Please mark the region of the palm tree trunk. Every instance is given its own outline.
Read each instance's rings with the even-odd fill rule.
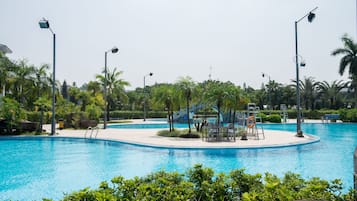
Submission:
[[[172,126],[170,127],[172,127],[172,131],[176,130],[174,128],[173,112],[173,109],[171,109],[171,122]]]
[[[110,109],[109,105],[109,101],[106,106],[107,108],[107,112],[106,117],[105,117],[108,122],[110,118],[110,112],[109,107]]]
[[[187,121],[189,129],[189,134],[191,134],[191,127],[190,123],[189,108],[189,98],[187,98],[187,102],[186,106],[187,112]]]
[[[218,123],[217,121],[218,125],[217,128],[217,132],[219,135],[220,127],[220,104],[218,104],[217,107],[217,114],[218,118],[217,116]]]
[[[169,132],[173,131],[172,130],[171,118],[170,111],[170,110],[167,111],[168,115],[167,113],[168,117],[169,128]]]

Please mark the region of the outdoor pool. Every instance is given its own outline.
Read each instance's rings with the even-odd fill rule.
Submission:
[[[260,173],[269,172],[281,176],[286,172],[290,171],[301,174],[305,178],[310,178],[315,176],[330,180],[337,178],[342,179],[346,191],[353,186],[353,154],[357,141],[357,124],[302,124],[303,133],[315,134],[321,138],[320,142],[307,145],[280,148],[244,149],[176,149],[158,148],[130,145],[123,143],[99,140],[57,138],[43,137],[0,137],[0,200],[39,200],[44,197],[59,200],[64,194],[87,187],[96,188],[103,179],[108,181],[115,176],[122,175],[127,178],[138,176],[143,176],[151,172],[163,169],[170,171],[178,171],[183,172],[198,162],[212,168],[217,172],[227,172],[237,168],[245,168],[248,173]],[[296,124],[265,124],[264,129],[295,131]]]

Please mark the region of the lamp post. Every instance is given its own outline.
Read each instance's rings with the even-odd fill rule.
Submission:
[[[270,109],[271,104],[271,100],[270,91],[268,87],[268,98],[269,104],[268,109]],[[268,82],[269,80],[268,86],[270,84],[271,80],[270,75],[266,74],[267,73],[262,73],[262,77],[264,78],[264,77],[268,76]]]
[[[56,35],[50,27],[48,20],[47,21],[44,17],[43,19],[39,21],[39,24],[40,28],[45,29],[49,29],[51,32],[53,36],[53,69],[52,88],[52,114],[51,131],[51,135],[55,135],[56,127],[55,129],[56,124],[55,115],[55,77],[56,51]]]
[[[105,51],[105,64],[104,75],[105,73],[104,80],[104,122],[103,129],[106,129],[107,125],[108,110],[107,97],[107,54],[108,52],[117,53],[119,49],[116,47],[114,47],[109,50]]]
[[[144,109],[143,114],[144,112],[143,117],[143,121],[146,121],[146,94],[145,92],[146,84],[145,82],[146,76],[152,76],[153,74],[151,71],[150,73],[144,76],[144,89],[143,87],[144,98],[143,111]]]
[[[315,15],[313,12],[319,7],[316,7],[310,11],[305,15],[295,22],[295,54],[296,74],[296,93],[297,113],[297,132],[296,136],[299,137],[304,137],[303,133],[301,129],[301,120],[300,101],[300,91],[299,68],[299,64],[298,45],[298,37],[297,24],[306,17],[307,17],[309,22],[311,23],[315,17]]]

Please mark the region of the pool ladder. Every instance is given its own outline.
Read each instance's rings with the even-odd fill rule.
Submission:
[[[89,134],[89,138],[92,138],[93,137],[93,133],[94,135],[95,133],[94,138],[96,138],[99,131],[99,127],[88,127],[84,135],[84,138],[87,138],[87,134]]]

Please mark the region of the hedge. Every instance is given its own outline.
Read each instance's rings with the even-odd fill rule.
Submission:
[[[314,200],[334,201],[338,200],[345,201],[353,201],[357,199],[357,192],[351,189],[346,193],[342,193],[342,182],[338,179],[331,181],[324,180],[314,177],[307,180],[303,179],[300,175],[288,172],[281,178],[269,173],[262,174],[248,174],[242,169],[232,170],[229,174],[223,173],[216,173],[210,168],[206,168],[198,164],[184,173],[159,171],[140,178],[126,179],[120,176],[112,178],[111,183],[105,181],[101,183],[97,189],[86,188],[69,194],[65,194],[62,201],[87,200],[109,200],[113,201],[120,200],[149,200],[172,201],[192,201],[196,200],[209,201],[223,200],[226,201],[240,200],[247,201],[268,201],[272,200],[279,201]],[[43,200],[49,201],[48,198]]]
[[[357,110],[356,108],[354,109],[343,109],[339,111],[340,117],[342,121],[347,122],[357,122]]]

